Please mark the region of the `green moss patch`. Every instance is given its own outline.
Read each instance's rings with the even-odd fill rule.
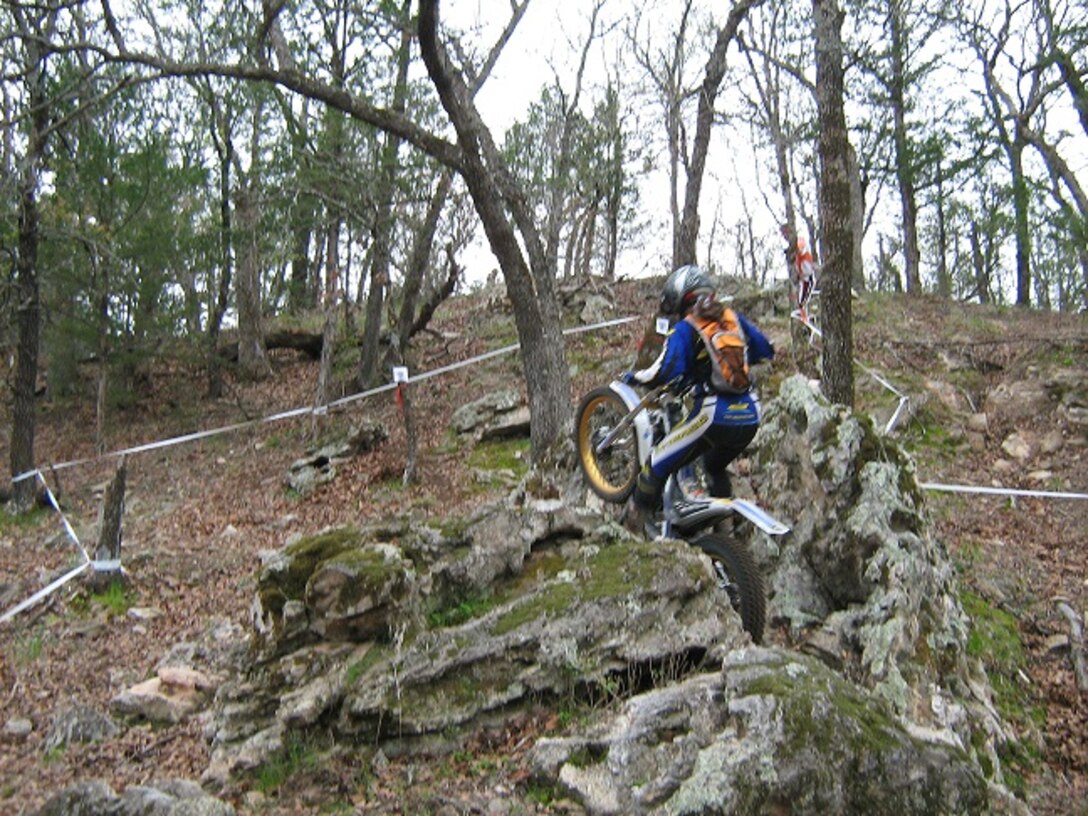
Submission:
[[[528,595],[495,621],[492,633],[500,636],[538,619],[552,617],[565,613],[575,603],[597,601],[610,598],[622,598],[650,587],[661,568],[660,559],[667,556],[659,545],[646,542],[626,542],[602,546],[598,552],[579,566],[576,579],[569,581],[546,581],[537,592]],[[542,575],[557,567],[557,562],[548,560],[539,562]]]
[[[287,569],[272,576],[269,589],[276,587],[287,600],[302,600],[307,583],[320,564],[341,555],[350,549],[360,547],[363,541],[359,531],[349,528],[339,528],[299,540],[285,548],[284,554],[288,561]]]
[[[748,693],[775,697],[781,707],[790,749],[794,751],[816,750],[829,756],[846,745],[850,756],[857,757],[867,753],[879,754],[901,744],[900,730],[891,716],[880,709],[874,700],[863,698],[855,689],[823,673],[804,673],[792,678],[782,671],[753,678],[743,689]],[[829,726],[829,718],[839,719],[842,727],[838,729]]]
[[[498,440],[477,445],[469,455],[469,466],[484,470],[508,470],[519,476],[528,471],[530,441],[525,438],[514,438],[505,440]]]
[[[371,669],[389,660],[393,655],[393,649],[390,645],[374,643],[361,658],[349,666],[345,675],[345,686],[350,688],[357,684],[359,680],[368,674]]]
[[[433,628],[444,628],[459,625],[487,613],[496,605],[495,597],[488,595],[474,595],[459,601],[447,607],[431,611],[427,616],[427,622]]]
[[[991,605],[979,595],[965,591],[961,596],[961,604],[971,619],[971,630],[967,645],[968,654],[979,659],[985,665],[994,695],[994,703],[1002,718],[1013,724],[1023,733],[1030,733],[1045,722],[1046,711],[1032,696],[1029,688],[1021,680],[1028,665],[1016,618],[1007,612]],[[1024,791],[1024,777],[1038,767],[1041,760],[1038,748],[1025,741],[1012,741],[999,746],[998,751],[1003,760],[1005,782],[1015,791]]]

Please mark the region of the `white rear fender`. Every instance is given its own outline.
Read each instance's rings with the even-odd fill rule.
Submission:
[[[648,411],[640,410],[633,418],[633,424],[637,441],[639,459],[640,463],[644,463],[648,460],[653,444],[653,431]],[[642,400],[642,396],[635,388],[616,379],[608,386],[621,398],[629,411],[634,411],[639,405]]]

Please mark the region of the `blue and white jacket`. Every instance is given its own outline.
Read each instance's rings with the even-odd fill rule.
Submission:
[[[666,383],[675,394],[691,389],[696,401],[696,412],[706,397],[716,398],[715,424],[734,425],[759,424],[758,398],[751,390],[741,395],[717,394],[709,384],[710,364],[709,355],[697,329],[688,322],[682,320],[677,322],[666,338],[662,351],[650,366],[625,376],[626,381],[652,387]],[[775,352],[772,344],[758,328],[740,313],[734,310],[747,341],[749,365],[772,359]]]

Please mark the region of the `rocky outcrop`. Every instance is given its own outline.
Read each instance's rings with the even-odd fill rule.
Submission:
[[[996,744],[1007,736],[990,700],[989,687],[981,666],[966,658],[968,620],[959,604],[954,571],[944,547],[932,537],[925,519],[924,498],[915,481],[913,465],[893,442],[880,436],[868,419],[827,403],[804,378],[794,377],[784,383],[778,398],[767,405],[763,425],[752,447],[752,488],[779,516],[792,520],[793,533],[777,541],[755,535],[750,543],[770,577],[769,618],[785,628],[793,645],[820,657],[827,665],[864,685],[916,730],[930,732],[963,749],[980,745],[989,762],[997,762]]]
[[[450,421],[451,426],[458,434],[471,435],[479,442],[515,436],[529,436],[529,410],[516,390],[498,390],[482,398],[466,404],[454,411]]]
[[[765,408],[765,420],[737,489],[753,493],[794,531],[780,540],[740,528],[768,576],[771,649],[754,649],[700,553],[682,542],[650,542],[630,537],[603,508],[531,497],[525,489],[470,519],[428,524],[408,521],[323,531],[265,555],[254,604],[251,660],[246,672],[220,687],[209,729],[213,758],[204,781],[216,784],[267,761],[296,737],[316,732],[353,745],[380,745],[383,752],[453,749],[465,733],[542,701],[611,700],[594,724],[560,739],[542,740],[533,751],[533,769],[541,783],[559,788],[591,813],[823,812],[978,813],[1018,809],[1002,798],[997,748],[1004,736],[984,672],[966,656],[967,620],[959,605],[954,573],[942,546],[930,536],[911,463],[864,418],[826,403],[804,378],[793,378]]]
[[[331,481],[335,478],[338,467],[352,458],[369,452],[381,446],[388,438],[388,432],[380,423],[364,420],[361,424],[351,430],[346,438],[308,452],[305,456],[292,463],[285,478],[287,487],[302,495],[307,495],[321,485]]]
[[[557,781],[564,794],[582,802],[591,814],[789,813],[794,814],[863,813],[988,813],[990,796],[981,772],[964,752],[940,741],[916,739],[887,708],[815,660],[788,651],[752,647],[730,653],[719,672],[702,674],[636,697],[582,735],[538,741],[531,754],[534,771],[543,782]]]
[[[715,591],[708,561],[684,543],[634,541],[615,522],[550,501],[491,509],[454,531],[409,525],[330,531],[297,541],[268,558],[261,575],[254,612],[259,669],[220,690],[213,730],[213,761],[207,780],[222,781],[229,773],[261,763],[282,746],[286,733],[323,725],[341,739],[369,743],[413,739],[430,745],[494,715],[542,700],[624,694],[662,671],[682,672],[707,660],[713,665],[748,639],[723,593]]]

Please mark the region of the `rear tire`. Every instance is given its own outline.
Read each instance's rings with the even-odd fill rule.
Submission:
[[[605,386],[590,391],[583,399],[576,413],[575,440],[579,464],[590,488],[598,496],[608,502],[621,503],[629,497],[636,484],[640,467],[635,427],[632,422],[612,443],[606,450],[598,451],[597,446],[629,411],[625,401],[610,388]]]
[[[722,591],[726,593],[733,608],[740,614],[743,626],[757,646],[762,642],[766,615],[766,597],[762,577],[750,552],[745,545],[733,538],[717,533],[709,533],[692,540],[693,544],[710,556],[716,578]]]

